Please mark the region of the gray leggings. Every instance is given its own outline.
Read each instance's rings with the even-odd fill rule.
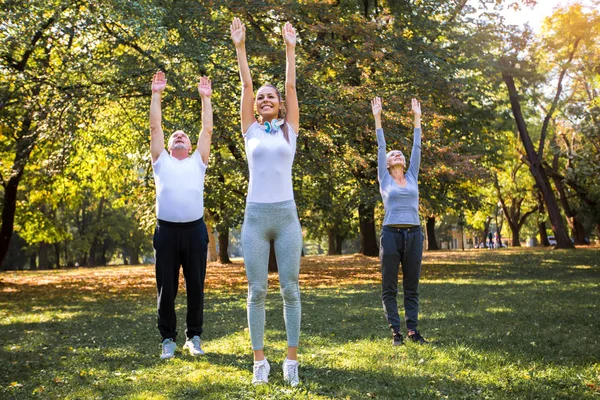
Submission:
[[[288,346],[293,348],[298,346],[300,332],[301,308],[299,285],[299,273],[302,244],[302,233],[294,200],[273,203],[259,203],[249,202],[246,206],[241,238],[243,254],[248,282],[248,292],[247,309],[249,328],[253,350],[262,350],[264,345],[265,307],[268,279],[268,264],[270,245],[270,240],[274,240],[280,284],[280,289],[284,304],[284,315]]]

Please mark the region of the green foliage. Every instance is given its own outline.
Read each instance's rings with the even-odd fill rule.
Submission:
[[[400,148],[408,155],[413,140],[408,106],[411,96],[423,101],[423,156],[420,178],[421,216],[470,214],[496,205],[480,192],[492,186],[490,170],[503,170],[502,161],[514,149],[498,137],[511,126],[507,100],[498,72],[498,57],[510,59],[524,88],[524,102],[530,122],[542,126],[537,115],[568,40],[586,31],[569,85],[569,95],[559,101],[560,115],[577,134],[572,150],[558,149],[572,163],[562,172],[570,194],[577,194],[576,206],[585,216],[588,230],[598,222],[600,190],[598,186],[598,98],[586,93],[597,93],[597,15],[577,7],[560,10],[540,38],[503,23],[497,11],[504,6],[527,5],[532,1],[507,2],[488,0],[472,3],[431,0],[415,2],[389,1],[219,1],[134,1],[112,0],[103,2],[3,2],[4,20],[0,36],[0,157],[1,199],[11,178],[19,176],[14,229],[33,247],[53,243],[67,254],[58,264],[81,263],[91,257],[149,252],[149,236],[154,224],[154,189],[149,155],[148,118],[150,77],[158,69],[165,71],[169,83],[163,101],[163,122],[166,135],[179,128],[189,133],[194,143],[200,129],[200,103],[195,87],[197,76],[209,75],[213,82],[215,127],[205,189],[205,206],[220,232],[242,224],[248,174],[239,122],[239,81],[234,49],[227,31],[233,16],[240,16],[247,25],[248,52],[255,88],[267,82],[283,87],[285,59],[279,28],[288,19],[298,29],[297,82],[301,111],[301,127],[294,169],[294,186],[300,219],[310,239],[328,238],[338,242],[359,235],[359,209],[382,214],[376,178],[376,145],[369,100],[376,95],[384,98],[384,127],[390,148]]]

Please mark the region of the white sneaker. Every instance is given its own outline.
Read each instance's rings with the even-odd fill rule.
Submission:
[[[174,357],[175,350],[176,348],[176,344],[172,339],[168,338],[164,339],[161,345],[162,349],[162,353],[160,357],[162,359],[169,359]]]
[[[190,354],[193,356],[204,355],[204,351],[202,350],[201,345],[200,337],[196,335],[191,338],[192,339],[188,338],[185,343],[183,347],[185,349],[189,349]]]
[[[256,361],[254,362],[252,383],[255,385],[268,383],[268,377],[270,370],[270,365],[265,357],[265,359],[261,361]]]
[[[300,383],[299,378],[298,372],[299,362],[296,360],[289,360],[286,358],[283,363],[283,372],[284,380],[293,387],[295,387]]]

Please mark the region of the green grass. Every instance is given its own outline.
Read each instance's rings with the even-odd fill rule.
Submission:
[[[180,338],[175,360],[161,361],[155,313],[155,287],[152,266],[0,273],[0,398],[57,398],[82,399],[107,398],[144,399],[327,399],[398,399],[600,399],[600,248],[571,251],[511,250],[425,253],[420,293],[421,297],[420,331],[433,342],[430,346],[407,345],[394,349],[380,303],[378,259],[356,256],[303,258],[301,278],[303,313],[300,355],[302,384],[294,389],[283,384],[281,366],[286,348],[282,306],[275,275],[271,277],[267,308],[266,354],[272,364],[270,384],[257,387],[250,385],[252,361],[245,311],[246,288],[242,264],[209,266],[205,310],[204,357],[194,358],[180,352],[185,324],[185,293],[182,288],[177,302]]]

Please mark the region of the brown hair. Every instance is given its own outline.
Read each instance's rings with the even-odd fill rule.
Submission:
[[[281,127],[284,137],[289,144],[289,133],[287,123],[287,119],[285,115],[285,105],[282,99],[281,93],[275,85],[269,84],[268,83],[261,86],[262,87],[266,87],[273,88],[277,94],[280,105],[277,117],[284,120],[283,124]]]

